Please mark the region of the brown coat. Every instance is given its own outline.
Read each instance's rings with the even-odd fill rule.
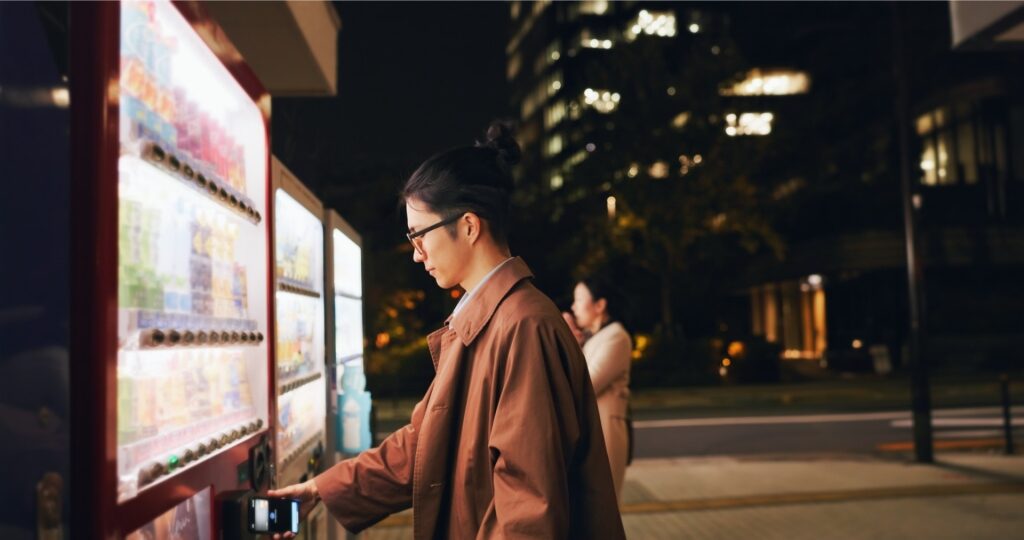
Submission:
[[[414,506],[414,539],[440,538],[624,538],[591,382],[583,355],[555,305],[529,282],[532,275],[521,258],[506,264],[477,289],[464,307],[427,341],[437,374],[422,400],[415,407],[410,424],[391,435],[378,447],[337,465],[314,479],[330,514],[355,533],[393,513]]]

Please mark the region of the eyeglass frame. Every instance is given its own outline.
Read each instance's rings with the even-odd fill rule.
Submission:
[[[461,218],[465,213],[461,213],[444,219],[421,230],[406,233],[406,238],[412,245],[417,252],[422,255],[426,254],[417,244],[415,240],[424,236],[431,231],[455,222]]]

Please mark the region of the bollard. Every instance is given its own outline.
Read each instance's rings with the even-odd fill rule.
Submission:
[[[1001,374],[1000,380],[1002,399],[1004,434],[1005,439],[1004,448],[1006,455],[1014,454],[1012,426],[1010,410],[1011,402],[1009,388],[1009,378],[1007,374]]]

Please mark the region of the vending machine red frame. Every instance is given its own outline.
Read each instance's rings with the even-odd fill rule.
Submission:
[[[70,61],[72,165],[72,260],[71,339],[72,467],[70,483],[71,503],[71,531],[84,538],[120,539],[208,487],[213,494],[239,487],[238,467],[248,460],[250,449],[273,433],[273,400],[269,400],[268,425],[238,440],[224,451],[157,484],[121,504],[117,504],[116,483],[117,451],[118,197],[120,37],[120,4],[116,2],[72,2],[70,8]],[[264,121],[266,150],[265,215],[268,314],[274,313],[272,268],[273,260],[271,166],[269,133],[270,95],[219,26],[198,2],[176,2],[172,3],[260,109]],[[272,396],[274,381],[272,347],[267,347],[267,393]],[[216,512],[211,508],[211,539],[217,529]],[[274,325],[265,329],[269,343],[274,343]]]

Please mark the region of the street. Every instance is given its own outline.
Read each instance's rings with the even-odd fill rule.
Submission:
[[[694,457],[718,455],[744,455],[810,453],[866,453],[911,450],[912,432],[911,415],[908,410],[864,413],[763,416],[737,416],[721,418],[692,418],[640,420],[634,422],[637,458]],[[1003,437],[1001,409],[994,407],[935,409],[933,416],[935,446],[940,449],[994,447],[1001,446]],[[1024,407],[1013,407],[1012,415],[1018,439],[1024,422]]]

